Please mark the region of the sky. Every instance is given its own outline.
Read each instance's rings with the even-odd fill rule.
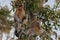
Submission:
[[[8,8],[11,9],[13,7],[10,5],[11,1],[12,0],[0,0],[0,4],[3,8],[5,5],[8,5]]]
[[[48,0],[49,1],[44,4],[45,5],[49,5],[52,9],[55,3],[55,0]]]

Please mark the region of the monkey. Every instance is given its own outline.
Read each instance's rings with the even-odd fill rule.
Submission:
[[[19,5],[16,9],[14,17],[14,21],[15,31],[15,35],[18,36],[17,32],[18,34],[18,30],[21,30],[19,28],[21,27],[23,22],[25,18],[25,12],[24,7],[21,3],[21,5]],[[19,25],[20,25],[20,26],[19,27]]]

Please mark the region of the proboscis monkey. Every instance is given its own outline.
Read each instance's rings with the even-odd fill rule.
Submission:
[[[17,33],[17,30],[19,32],[21,28],[20,28],[22,23],[23,23],[24,18],[25,20],[25,14],[24,5],[20,4],[22,5],[19,5],[16,9],[15,15],[14,16],[14,20],[16,31],[14,32]],[[18,26],[18,24],[19,24],[19,25]],[[16,35],[17,35],[18,34],[16,34]]]
[[[25,12],[24,7],[25,6],[21,5],[17,8],[16,9],[15,15],[14,18],[15,16],[15,21],[20,22],[24,19],[25,15]]]

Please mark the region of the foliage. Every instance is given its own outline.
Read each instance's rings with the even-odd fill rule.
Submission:
[[[35,14],[36,12],[37,17],[44,19],[43,20],[44,27],[46,31],[51,30],[52,29],[51,25],[52,24],[48,22],[53,21],[55,22],[53,22],[53,26],[55,26],[57,25],[58,20],[60,16],[60,15],[56,15],[59,14],[55,11],[53,10],[55,9],[50,10],[52,9],[49,9],[49,7],[45,7],[41,6],[43,5],[43,0],[16,0],[11,2],[14,2],[14,3],[12,3],[13,8],[15,7],[16,8],[21,4],[23,4],[25,8],[27,14],[29,13],[27,12]],[[15,2],[16,5],[13,5]],[[40,6],[38,5],[41,4]],[[55,28],[56,28],[57,27],[55,27]]]
[[[60,26],[60,20],[59,22],[60,18],[60,10],[57,11],[56,8],[58,8],[59,1],[57,1],[57,5],[55,5],[53,9],[50,9],[49,5],[48,7],[44,6],[46,7],[41,6],[43,5],[43,0],[14,0],[10,3],[13,3],[11,4],[13,8],[13,10],[18,7],[19,7],[19,5],[23,4],[25,9],[26,14],[30,14],[31,13],[36,16],[40,19],[42,19],[42,26],[41,26],[47,33],[51,33],[53,30],[52,31],[53,25],[56,30],[58,26],[59,28]],[[11,11],[10,12],[7,6],[6,6],[0,10],[0,16],[1,14],[0,19],[3,19],[1,20],[5,23],[3,24],[8,24],[11,23],[12,24],[14,23],[11,21],[10,20],[9,23],[6,23],[9,21],[7,21],[6,18],[10,16],[11,15],[9,15]],[[54,9],[55,9],[55,10],[54,11]]]
[[[6,19],[9,17],[11,17],[10,14],[10,10],[9,12],[8,6],[3,6],[5,7],[1,7],[0,12],[0,30],[3,31],[8,31],[6,29],[10,30],[11,28],[10,23],[7,21],[10,21]]]
[[[10,18],[10,14],[9,16],[10,12],[8,8],[8,6],[3,6],[5,7],[1,8],[0,13],[0,15],[3,15],[6,19],[8,15]]]
[[[46,32],[47,33],[51,34],[49,33],[53,32],[52,28],[53,30],[53,25],[56,30],[59,29],[56,27],[60,27],[59,23],[60,25],[59,19],[60,21],[60,10],[57,11],[56,9],[58,8],[59,2],[57,0],[57,4],[53,7],[55,8],[50,9],[49,5],[48,5],[44,7],[42,6],[43,4],[43,0],[14,0],[16,1],[12,1],[12,6],[13,8],[17,8],[19,5],[23,4],[25,9],[26,14],[30,14],[31,13],[36,16],[40,19],[42,19],[42,26],[41,26]],[[54,9],[55,9],[55,10],[54,11]]]

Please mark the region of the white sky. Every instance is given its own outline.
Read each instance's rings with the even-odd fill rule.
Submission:
[[[11,9],[13,7],[10,5],[11,1],[12,0],[0,0],[0,4],[2,7],[6,5],[8,5],[8,8]]]
[[[45,5],[49,5],[52,9],[55,3],[55,0],[48,0],[49,1],[44,4]]]

